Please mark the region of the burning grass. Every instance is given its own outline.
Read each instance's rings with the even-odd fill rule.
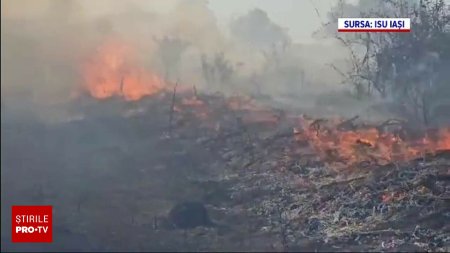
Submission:
[[[358,119],[314,119],[303,115],[270,108],[249,97],[198,94],[197,90],[165,83],[162,79],[139,67],[129,47],[121,42],[111,41],[101,46],[83,66],[84,86],[89,95],[73,101],[84,115],[77,120],[17,133],[17,126],[7,124],[1,131],[8,131],[5,136],[20,136],[1,143],[8,156],[2,178],[16,178],[15,173],[26,175],[27,181],[2,181],[10,205],[25,192],[33,192],[35,204],[53,203],[59,219],[64,222],[59,236],[70,241],[74,237],[90,238],[86,243],[72,243],[76,250],[171,251],[179,250],[204,251],[218,250],[225,251],[331,251],[335,250],[374,251],[388,250],[399,251],[449,251],[450,239],[448,217],[450,158],[445,150],[450,150],[450,128],[420,130],[410,129],[407,123],[393,120],[369,124]],[[156,221],[180,200],[200,200],[205,202],[213,220],[228,227],[226,231],[199,227],[184,233],[159,227]],[[42,251],[60,251],[64,245],[56,244]],[[13,159],[16,150],[30,159]],[[48,189],[36,191],[35,186],[49,185]],[[53,147],[50,152],[35,143],[44,143],[46,148]]]
[[[65,123],[28,135],[22,131],[20,135],[25,141],[3,142],[5,150],[31,150],[24,155],[35,154],[33,165],[40,164],[47,169],[24,170],[25,165],[11,158],[4,162],[9,169],[2,178],[13,178],[11,173],[22,173],[30,177],[27,181],[39,180],[52,187],[41,192],[36,198],[53,204],[58,211],[58,220],[64,220],[71,229],[64,236],[70,238],[80,234],[90,239],[82,249],[91,249],[90,244],[97,245],[103,250],[150,250],[161,251],[185,249],[196,251],[204,250],[327,251],[348,249],[357,251],[406,250],[448,251],[450,239],[448,228],[449,170],[450,166],[448,154],[438,149],[448,149],[448,129],[425,132],[410,131],[401,123],[386,122],[377,125],[358,122],[356,117],[350,120],[312,119],[262,106],[252,99],[199,94],[194,91],[180,91],[176,92],[162,91],[139,100],[85,98],[91,102],[80,110],[85,114],[83,119]],[[156,217],[164,216],[179,200],[194,200],[205,201],[213,220],[228,227],[226,231],[204,228],[193,229],[184,234],[177,230],[169,231],[155,225]],[[12,200],[12,192],[37,191],[26,187],[40,182],[28,182],[26,186],[16,182],[1,181],[8,185],[8,198]],[[29,143],[45,143],[47,147],[55,146],[54,152],[45,152],[36,146],[28,147]],[[2,128],[12,132],[16,127]],[[138,109],[140,113],[127,113]]]
[[[293,130],[289,135],[297,141],[293,148],[304,149],[309,149],[327,166],[336,169],[354,168],[360,166],[380,166],[395,162],[404,162],[443,150],[450,150],[450,127],[445,127],[438,129],[418,130],[405,127],[408,123],[390,120],[379,124],[368,124],[364,122],[357,122],[358,116],[351,119],[313,119],[303,115],[290,114],[279,110],[274,110],[259,104],[250,98],[235,96],[228,98],[214,95],[206,96],[189,95],[189,91],[177,95],[181,97],[175,101],[173,108],[180,122],[196,119],[199,125],[207,125],[218,134],[221,125],[233,125],[245,132],[248,127],[262,128],[268,131],[278,131],[279,126],[289,124]]]
[[[293,125],[294,136],[301,143],[308,143],[326,164],[335,168],[344,168],[365,163],[383,165],[396,161],[406,161],[437,150],[450,149],[450,128],[445,128],[432,131],[428,131],[417,137],[410,137],[410,133],[399,123],[394,131],[388,131],[384,124],[376,126],[354,124],[355,118],[350,120],[336,119],[312,119],[302,116],[284,114],[261,105],[251,98],[246,96],[234,96],[221,99],[222,106],[235,114],[235,118],[245,125],[259,124],[275,128],[286,117],[296,120]],[[84,87],[93,97],[103,99],[114,96],[120,96],[127,100],[136,100],[165,91],[167,92],[171,87],[154,73],[139,67],[136,55],[131,46],[123,41],[109,39],[103,43],[87,60],[83,65],[82,72],[84,79]],[[223,114],[211,108],[209,98],[198,96],[194,86],[194,95],[187,95],[185,86],[182,92],[180,101],[172,105],[171,110],[181,114],[186,113],[192,114],[200,120],[208,122],[211,127],[216,128],[221,124],[216,117]],[[176,87],[173,95],[176,95]]]
[[[351,121],[345,120],[309,120],[302,117],[300,120],[301,130],[293,129],[298,140],[308,142],[319,156],[330,166],[340,168],[351,167],[355,165],[368,164],[384,165],[395,162],[407,161],[436,151],[450,149],[450,128],[435,129],[429,130],[414,137],[409,137],[411,133],[399,125],[395,131],[390,131],[382,128],[383,124],[376,126],[365,125],[357,126],[353,124],[344,128],[341,126]]]

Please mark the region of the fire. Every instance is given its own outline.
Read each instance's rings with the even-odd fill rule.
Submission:
[[[331,126],[321,126],[315,121],[305,119],[301,117],[301,129],[294,129],[294,133],[298,141],[308,142],[319,156],[329,165],[338,168],[347,167],[350,165],[359,165],[363,163],[373,163],[383,165],[395,161],[404,161],[416,158],[427,153],[432,153],[438,150],[446,150],[450,149],[450,128],[443,128],[434,133],[434,136],[426,135],[421,139],[417,140],[411,140],[403,139],[393,133],[387,132],[383,132],[377,128],[373,127],[350,130],[339,130],[337,126],[338,121],[332,121]]]
[[[356,165],[367,164],[385,164],[395,161],[404,161],[416,158],[426,153],[450,149],[450,128],[444,128],[431,132],[419,139],[406,138],[392,132],[383,131],[376,127],[362,127],[349,130],[341,127],[344,121],[338,119],[330,120],[316,120],[306,119],[301,117],[299,127],[294,129],[295,138],[303,144],[309,144],[313,151],[327,164],[335,168],[343,168]],[[136,52],[130,45],[120,40],[108,40],[97,48],[97,49],[82,66],[83,86],[93,97],[101,99],[113,96],[120,96],[127,100],[138,100],[145,96],[152,95],[166,89],[166,85],[161,78],[138,64]],[[268,108],[245,96],[233,96],[223,100],[224,106],[218,109],[234,111],[234,115],[244,124],[252,123],[261,126],[276,127],[281,120],[290,116]],[[183,96],[179,103],[174,104],[174,111],[181,114],[192,115],[213,127],[216,128],[214,109],[209,102],[198,97],[195,89],[195,96],[189,97]]]
[[[438,136],[439,139],[438,139],[436,144],[437,148],[437,149],[441,150],[450,149],[450,128],[442,128],[444,129],[439,129]]]
[[[192,109],[192,113],[198,118],[204,120],[208,120],[211,113],[210,109],[204,101],[200,99],[195,96],[188,98],[184,98],[181,100],[181,104],[185,107],[183,108],[188,108]]]
[[[97,48],[96,52],[82,65],[82,74],[84,81],[83,85],[92,96],[96,98],[102,99],[114,96],[121,96],[128,100],[137,100],[145,96],[151,95],[160,91],[164,88],[164,84],[163,80],[153,73],[146,70],[139,66],[136,57],[136,52],[127,44],[119,40],[108,40]]]
[[[300,117],[299,127],[294,129],[294,135],[299,144],[307,144],[317,156],[329,166],[336,169],[340,169],[355,166],[361,166],[373,164],[378,165],[383,165],[393,162],[407,161],[439,150],[450,150],[450,128],[444,128],[431,132],[420,138],[401,137],[398,132],[390,132],[374,126],[362,126],[347,129],[343,127],[347,121],[340,119],[316,120]],[[253,99],[243,96],[233,96],[224,100],[227,109],[231,111],[245,125],[255,125],[272,129],[278,125],[282,119],[289,119],[289,115],[280,114],[275,111],[257,103]],[[213,123],[215,119],[213,111],[208,102],[196,96],[181,98],[179,113],[188,111],[203,122]],[[292,118],[298,120],[298,117]]]

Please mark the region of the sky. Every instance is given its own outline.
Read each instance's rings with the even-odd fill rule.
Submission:
[[[287,29],[294,42],[304,42],[312,40],[311,35],[320,25],[321,22],[314,9],[316,7],[324,20],[327,12],[330,8],[338,0],[209,0],[209,8],[214,12],[221,27],[225,27],[232,19],[245,14],[250,10],[255,8],[259,8],[267,12],[269,17],[276,23]],[[46,0],[2,0],[2,17],[7,16],[32,16],[39,15],[46,7]],[[117,10],[117,6],[127,2],[122,0],[78,0],[89,4],[89,12],[93,14],[101,14],[107,12],[113,8]],[[176,1],[164,0],[132,0],[140,3],[144,3],[147,10],[159,12],[166,12],[175,6]],[[350,0],[351,3],[357,0]]]
[[[259,8],[267,12],[269,17],[276,23],[287,29],[292,38],[296,42],[306,42],[312,40],[311,35],[316,29],[318,29],[322,21],[319,18],[314,8],[317,8],[322,19],[326,19],[326,14],[333,4],[337,2],[336,0],[210,0],[209,3],[210,9],[215,13],[219,20],[219,24],[223,25],[229,22],[230,20],[246,13],[253,8]]]

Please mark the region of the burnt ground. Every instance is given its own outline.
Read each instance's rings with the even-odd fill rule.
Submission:
[[[78,102],[76,110],[84,112],[84,119],[48,125],[29,117],[22,118],[9,116],[7,111],[2,113],[1,191],[2,197],[2,251],[276,251],[435,251],[448,252],[450,248],[450,183],[450,155],[447,151],[421,157],[407,162],[365,166],[338,171],[327,167],[308,150],[298,149],[299,143],[294,140],[289,123],[266,126],[260,123],[253,124],[242,122],[245,112],[227,110],[218,98],[209,100],[210,117],[205,121],[186,109],[173,115],[172,129],[168,127],[171,101],[167,96],[130,103],[116,100]],[[54,205],[54,244],[12,244],[10,237],[10,205]],[[201,201],[205,203],[212,220],[222,226],[212,228],[197,228],[189,230],[166,229],[160,221],[179,201]]]

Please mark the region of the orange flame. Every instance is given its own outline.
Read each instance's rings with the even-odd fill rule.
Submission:
[[[304,143],[309,143],[315,152],[329,165],[337,167],[346,167],[367,162],[382,164],[386,164],[393,161],[403,161],[415,158],[427,153],[431,153],[438,150],[450,149],[450,128],[443,128],[418,140],[405,140],[392,133],[382,131],[375,127],[353,130],[342,130],[337,125],[343,122],[339,120],[331,120],[331,126],[321,127],[321,123],[314,125],[312,120],[301,118],[300,128],[294,130],[295,138]],[[82,66],[83,86],[93,97],[101,99],[113,96],[121,96],[127,100],[138,100],[145,96],[152,95],[164,90],[166,86],[162,79],[155,74],[144,69],[138,64],[136,52],[125,42],[117,40],[108,40],[97,49]],[[249,97],[241,96],[234,96],[225,100],[225,107],[233,111],[237,111],[239,116],[243,123],[255,123],[259,125],[276,126],[279,122],[282,116],[258,103]],[[211,121],[213,109],[209,107],[208,103],[195,96],[191,98],[184,97],[179,105],[175,105],[174,110],[178,112],[186,111],[205,121],[210,122],[212,127],[218,126]]]
[[[311,128],[312,121],[301,118],[301,129],[293,129],[297,140],[310,143],[313,148],[321,158],[325,160],[329,165],[333,165],[337,168],[344,166],[360,164],[364,162],[374,162],[378,164],[386,164],[393,161],[404,161],[416,158],[426,153],[432,153],[438,150],[450,150],[450,128],[443,128],[438,130],[433,137],[427,135],[419,140],[404,140],[392,133],[387,132],[382,132],[376,128],[369,128],[353,130],[338,130],[335,121],[331,127],[317,128]]]
[[[135,51],[124,42],[117,40],[108,40],[97,48],[97,50],[82,66],[82,74],[84,81],[84,86],[93,97],[102,99],[117,95],[123,97],[127,100],[137,100],[145,96],[151,95],[161,91],[164,87],[164,82],[155,74],[147,71],[138,65],[136,57]]]

